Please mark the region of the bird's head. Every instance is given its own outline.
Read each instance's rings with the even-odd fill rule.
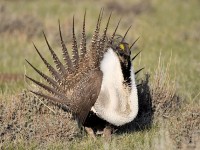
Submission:
[[[115,51],[116,49],[116,53],[119,58],[121,65],[122,63],[125,67],[129,67],[128,66],[131,61],[130,60],[130,55],[129,44],[124,42],[120,42],[116,48]]]
[[[130,83],[130,78],[131,62],[131,53],[130,48],[128,43],[123,40],[120,39],[122,38],[118,38],[114,40],[111,46],[114,51],[118,57],[120,62],[121,67],[124,78],[125,83],[131,84]]]
[[[130,68],[131,60],[131,52],[129,46],[129,44],[123,40],[122,42],[121,37],[118,37],[120,38],[116,38],[115,41],[114,39],[112,45],[111,46],[113,50],[114,50],[117,55],[122,66],[123,67],[128,68],[126,69]]]

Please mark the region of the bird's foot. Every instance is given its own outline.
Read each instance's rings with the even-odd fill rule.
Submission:
[[[96,139],[96,137],[94,132],[92,128],[86,127],[85,128],[86,133],[87,131],[88,136],[92,137],[95,141]]]
[[[111,140],[112,128],[110,126],[106,126],[103,131],[103,135],[105,139],[105,140],[110,142]]]

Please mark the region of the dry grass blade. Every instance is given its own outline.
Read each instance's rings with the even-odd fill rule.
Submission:
[[[161,61],[161,55],[159,58],[158,66],[155,70],[154,76],[150,86],[151,88],[151,92],[153,108],[155,109],[155,115],[161,116],[165,116],[166,117],[173,114],[177,109],[178,111],[181,106],[180,105],[181,103],[179,98],[176,94],[177,90],[176,89],[176,84],[175,80],[172,80],[171,77],[170,71],[169,71],[171,60],[168,63],[166,67],[164,67]]]

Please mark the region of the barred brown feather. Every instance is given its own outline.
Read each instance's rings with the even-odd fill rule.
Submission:
[[[48,69],[49,71],[55,79],[57,81],[60,83],[62,79],[61,75],[51,66],[41,54],[35,45],[36,44],[33,44],[35,48],[35,49],[42,60]]]
[[[65,44],[64,43],[63,39],[60,25],[60,20],[59,23],[59,29],[61,44],[62,48],[62,52],[63,58],[65,62],[66,68],[66,72],[68,72],[68,73],[72,71],[73,70],[74,70],[70,57],[67,49]]]
[[[58,91],[64,92],[63,89],[62,90],[56,81],[55,81],[51,78],[46,75],[33,66],[29,61],[25,59],[28,64],[42,77],[54,88]]]
[[[56,54],[55,53],[52,49],[50,45],[44,32],[43,33],[44,37],[47,45],[48,45],[48,48],[50,52],[55,64],[56,64],[56,67],[62,76],[64,76],[66,71],[65,70],[64,66],[63,65],[60,61]]]
[[[72,42],[72,61],[74,68],[77,68],[78,63],[79,59],[78,49],[77,44],[75,33],[74,21],[74,17],[73,15],[73,20],[72,35],[73,35]]]
[[[82,33],[82,37],[80,45],[80,58],[83,58],[86,52],[86,40],[85,27],[86,14],[86,10],[84,14],[83,26]]]

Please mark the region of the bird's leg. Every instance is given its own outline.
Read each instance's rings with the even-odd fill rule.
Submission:
[[[89,136],[93,138],[95,141],[96,139],[96,137],[94,132],[92,128],[88,127],[85,127],[85,130]]]
[[[108,125],[104,128],[103,132],[103,136],[104,136],[106,141],[111,141],[111,139],[112,129],[110,125]]]

